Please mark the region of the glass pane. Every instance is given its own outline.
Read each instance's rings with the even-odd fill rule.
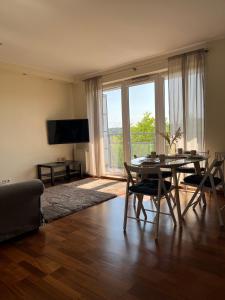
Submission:
[[[155,83],[150,81],[149,83],[141,84],[129,87],[129,99],[130,121],[130,125],[131,147],[131,158],[135,155],[140,156],[144,156],[150,153],[156,149],[155,136]]]
[[[121,174],[123,169],[124,154],[123,149],[122,113],[121,102],[121,88],[114,88],[116,89],[106,90],[103,93],[103,120],[104,142],[105,170],[106,174]]]

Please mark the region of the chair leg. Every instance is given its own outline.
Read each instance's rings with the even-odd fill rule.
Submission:
[[[134,194],[133,197],[133,207],[135,211],[136,209],[136,194]]]
[[[156,209],[157,207],[157,203],[155,199],[154,198],[153,196],[152,198],[152,202],[154,203],[155,207]]]
[[[127,192],[126,191],[125,202],[124,215],[124,219],[123,228],[124,232],[126,231],[127,219],[128,204],[129,197],[129,193]]]
[[[192,197],[185,209],[182,214],[182,217],[184,217],[188,210],[191,206],[195,199],[195,198],[197,195],[200,189],[198,188],[197,188],[193,195],[192,196]]]
[[[219,204],[219,203],[215,187],[212,189],[214,199],[216,204],[216,208],[218,216],[220,226],[223,227],[224,225],[224,223],[221,211]]]
[[[179,185],[181,173],[179,173],[178,176],[178,183]]]
[[[206,201],[205,193],[203,191],[202,196],[203,205],[205,208],[207,204]]]
[[[196,202],[193,206],[193,211],[195,209],[198,204],[200,204],[200,202],[202,198],[203,192],[201,193],[200,194]],[[205,205],[204,204],[204,206],[205,206]]]
[[[156,221],[156,226],[155,235],[155,239],[158,239],[159,223],[160,208],[160,205],[161,199],[158,198],[156,202],[157,202],[157,206]]]
[[[169,209],[171,215],[175,226],[176,226],[176,219],[174,215],[173,209],[171,204],[170,199],[167,194],[165,195]]]
[[[225,181],[223,179],[223,186],[224,196],[225,198]]]
[[[169,192],[169,195],[173,202],[174,206],[176,206],[176,201],[172,193],[173,192]]]
[[[145,220],[147,220],[147,215],[143,205],[143,195],[141,194],[137,194],[138,201],[138,205],[136,215],[136,216],[138,219],[140,215],[140,211],[142,210]]]

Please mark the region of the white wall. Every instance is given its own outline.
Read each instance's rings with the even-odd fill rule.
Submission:
[[[78,83],[73,85],[74,105],[74,118],[87,118],[87,107],[85,99],[85,87],[83,81],[79,81]],[[75,159],[78,160],[82,161],[83,165],[83,170],[85,173],[86,169],[86,160],[88,148],[88,144],[86,143],[80,143],[82,144],[77,144],[73,147],[75,147],[74,155],[75,153]]]
[[[54,161],[59,157],[64,157],[68,159],[72,157],[72,145],[48,145],[47,139],[46,120],[51,119],[73,118],[73,108],[72,85],[69,83],[52,80],[44,79],[28,75],[27,76],[0,69],[0,180],[9,179],[13,181],[24,180],[36,177],[36,164],[47,162]]]
[[[47,141],[46,122],[47,119],[79,118],[86,118],[87,114],[83,82],[81,81],[74,85],[66,82],[46,79],[29,75],[24,76],[11,70],[7,70],[0,67],[0,181],[5,179],[20,180],[32,178],[36,178],[36,170],[35,165],[41,162],[55,161],[59,157],[72,158],[72,145],[48,145]],[[225,145],[225,39],[208,43],[208,49],[206,69],[207,80],[206,85],[206,149],[210,149],[212,156],[215,151],[225,151]],[[155,72],[158,68],[162,69],[166,67],[166,60],[164,56],[143,67],[134,72],[131,67],[125,67],[125,71],[115,72],[104,76],[104,81],[112,81],[126,77],[134,76],[142,72]],[[85,152],[87,149],[87,144],[78,144],[76,148],[76,158],[85,161]]]
[[[209,149],[212,155],[216,151],[225,151],[225,39],[216,41],[209,43],[209,51],[207,55],[206,74],[207,78],[206,85],[206,149]]]

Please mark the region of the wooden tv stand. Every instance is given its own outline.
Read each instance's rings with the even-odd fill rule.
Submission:
[[[82,166],[80,161],[68,160],[61,162],[55,162],[40,164],[37,165],[37,170],[38,178],[43,181],[49,179],[50,179],[52,187],[55,183],[55,179],[58,178],[63,178],[69,180],[73,177],[77,176],[82,179]],[[47,170],[46,169],[51,171],[49,172],[43,172],[43,170]]]

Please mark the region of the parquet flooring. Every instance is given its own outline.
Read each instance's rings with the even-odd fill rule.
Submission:
[[[215,209],[214,201],[207,196],[207,210],[198,207],[195,214],[191,209],[185,219],[183,230],[173,228],[172,220],[167,216],[162,216],[160,220],[160,231],[158,244],[152,239],[153,229],[151,224],[138,223],[133,220],[128,220],[127,232],[125,236],[122,229],[124,201],[124,197],[119,197],[48,224],[40,229],[38,233],[30,235],[21,240],[0,245],[0,299],[36,299],[40,300],[63,299],[128,299],[132,300],[147,299],[224,299],[225,295],[225,233],[219,230]],[[182,206],[190,195],[182,192]],[[144,205],[151,206],[150,202],[147,198]],[[221,202],[225,200],[221,195]]]

